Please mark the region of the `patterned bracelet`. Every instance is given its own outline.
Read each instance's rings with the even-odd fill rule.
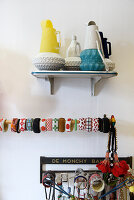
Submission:
[[[46,130],[48,131],[52,131],[52,118],[48,118],[50,119],[46,119]]]
[[[8,119],[3,119],[3,131],[6,132],[8,131],[8,123],[6,123],[6,120]]]
[[[84,118],[79,118],[79,130],[85,130],[86,126],[86,119]]]
[[[2,117],[0,120],[0,131],[4,131],[4,121],[5,121]]]
[[[71,123],[72,119],[70,118],[69,117],[66,121],[66,132],[71,132]]]
[[[59,126],[58,131],[60,132],[64,132],[65,130],[65,119],[63,118],[59,118],[58,128]]]
[[[77,131],[77,119],[75,119],[75,131]]]
[[[87,119],[86,117],[86,131],[91,132],[92,130],[92,118],[88,117]]]
[[[92,130],[93,132],[97,132],[99,129],[99,122],[98,118],[92,118]]]
[[[58,131],[58,127],[59,129],[58,124],[59,120],[56,118],[54,118],[52,122],[52,127],[53,131]]]
[[[28,118],[26,121],[26,130],[28,131],[32,131],[33,129],[33,118]]]
[[[46,119],[41,119],[40,122],[40,130],[44,132],[45,130],[46,132]]]
[[[17,132],[17,126],[18,118],[13,118],[12,122],[11,123],[11,131],[16,132]]]
[[[24,118],[20,119],[19,126],[19,131],[22,132],[20,131],[25,131],[26,129],[26,120],[27,119]]]

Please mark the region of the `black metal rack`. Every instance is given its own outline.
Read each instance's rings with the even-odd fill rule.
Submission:
[[[90,164],[95,165],[104,160],[106,158],[102,157],[42,157],[41,155],[40,160],[40,183],[42,183],[42,178],[43,174],[47,171],[44,171],[42,166],[45,164],[67,164],[65,165],[71,164],[80,165],[80,164],[84,165],[82,164]],[[120,157],[119,160],[125,160],[130,166],[132,169],[132,156],[128,157]],[[65,173],[69,172],[72,173],[76,171],[71,170],[51,170],[55,173]],[[99,170],[83,170],[86,172],[94,172]]]

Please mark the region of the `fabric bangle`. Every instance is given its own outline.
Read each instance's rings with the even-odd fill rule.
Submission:
[[[75,131],[77,131],[77,119],[75,119]]]
[[[46,119],[41,119],[40,122],[40,130],[44,132],[45,130],[46,132]]]
[[[85,130],[86,126],[86,119],[84,118],[79,118],[79,130]]]
[[[40,133],[41,132],[40,129],[40,118],[35,118],[33,121],[33,132],[36,133]]]
[[[58,123],[59,129],[58,128],[59,132],[64,132],[65,130],[65,119],[63,118],[59,118],[59,125]]]
[[[110,130],[110,122],[108,118],[106,117],[105,116],[102,120],[103,128],[103,133],[108,133]]]
[[[54,118],[52,122],[52,127],[53,131],[58,131],[58,119],[56,118]]]
[[[17,132],[17,128],[16,130],[17,126],[18,118],[13,118],[11,125],[11,131],[16,132]]]
[[[2,117],[0,120],[0,131],[4,131],[4,119]]]
[[[66,121],[66,132],[71,132],[71,120],[72,122],[71,118],[68,118]]]
[[[19,133],[21,132],[19,128],[19,124],[20,120],[19,118],[16,125],[16,132]]]
[[[6,123],[6,120],[8,119],[3,119],[3,131],[6,132],[8,131],[8,123]]]
[[[32,131],[33,129],[33,118],[28,118],[26,121],[26,130],[28,131]]]
[[[97,132],[99,128],[99,122],[98,118],[92,118],[92,130],[93,132]]]
[[[88,118],[90,117],[86,118],[86,131],[91,132],[92,130],[92,118]]]
[[[26,129],[26,120],[27,119],[24,118],[20,119],[19,126],[19,131],[22,132],[20,131],[25,131]]]
[[[103,132],[103,122],[101,118],[98,118],[99,122],[99,131],[102,132]]]
[[[46,119],[46,130],[48,131],[52,131],[52,119],[50,118],[48,119]]]

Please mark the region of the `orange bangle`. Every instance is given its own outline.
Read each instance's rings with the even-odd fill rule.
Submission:
[[[17,132],[17,126],[18,118],[13,118],[11,125],[11,131],[16,132]]]
[[[65,119],[63,118],[59,118],[58,128],[59,132],[64,132],[65,130]]]

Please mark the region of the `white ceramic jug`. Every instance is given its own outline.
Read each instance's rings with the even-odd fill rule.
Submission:
[[[98,50],[99,53],[102,59],[106,69],[107,71],[107,65],[105,61],[104,56],[103,48],[101,38],[99,32],[98,27],[94,21],[90,21],[88,24],[86,32],[85,42],[84,49],[94,49]]]
[[[66,58],[67,57],[79,57],[80,56],[81,48],[80,44],[81,43],[77,42],[77,38],[76,35],[73,35],[72,38],[72,40],[67,50]]]
[[[90,21],[88,24],[87,28],[86,29],[86,33],[85,42],[84,49],[98,49],[97,46],[96,40],[98,43],[100,51],[101,49],[102,51],[102,47],[101,40],[99,32],[98,27],[94,21]]]

